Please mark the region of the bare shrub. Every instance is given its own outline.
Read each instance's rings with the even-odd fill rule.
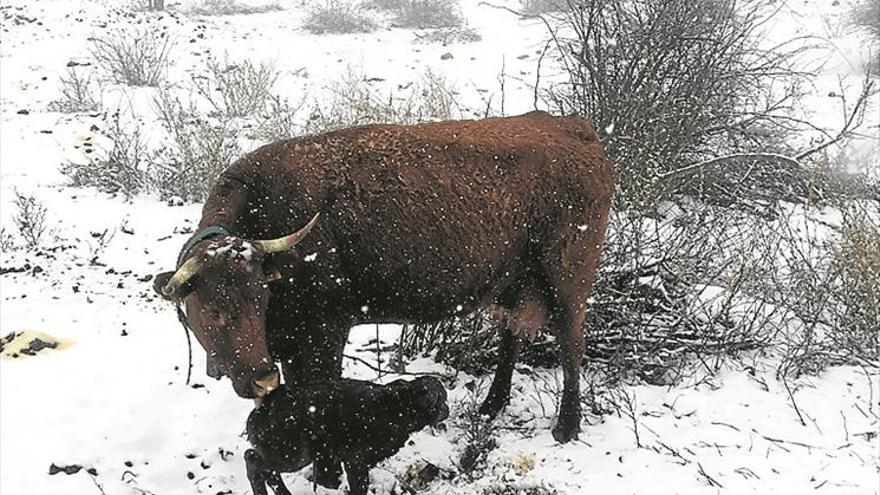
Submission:
[[[165,8],[165,0],[135,0],[131,3],[137,10],[146,11],[163,11]]]
[[[612,214],[602,263],[593,292],[584,329],[587,338],[586,361],[603,367],[608,375],[637,378],[653,384],[670,384],[680,380],[690,361],[697,359],[711,372],[717,371],[728,358],[769,344],[777,311],[761,298],[761,278],[774,268],[760,225],[765,221],[746,214],[717,207],[694,204],[685,209],[674,207],[669,211],[647,217],[631,211]],[[400,349],[406,357],[433,352],[436,360],[471,373],[486,373],[497,361],[498,326],[483,312],[428,325],[406,326],[401,334]],[[546,330],[532,342],[523,343],[519,360],[537,366],[558,366],[558,346]]]
[[[293,106],[288,100],[272,95],[264,111],[258,115],[258,121],[249,134],[250,138],[261,141],[270,142],[295,137],[301,129],[301,119],[299,115],[305,103],[304,99]]]
[[[15,248],[15,243],[13,235],[4,227],[0,228],[0,252],[7,253]]]
[[[212,58],[207,61],[208,75],[194,80],[194,89],[208,101],[218,114],[229,117],[239,117],[248,116],[263,111],[270,99],[272,89],[278,77],[278,72],[271,63],[255,63],[249,60],[233,63],[227,59],[222,62]]]
[[[852,14],[852,23],[856,26],[866,31],[873,37],[875,43],[880,43],[880,20],[880,3],[875,0],[863,0],[854,7]]]
[[[462,22],[462,18],[458,8],[456,0],[374,0],[374,5],[381,9],[390,11],[395,14],[395,24],[401,27],[410,28],[439,28],[459,26]]]
[[[876,0],[863,0],[854,6],[851,16],[851,23],[859,29],[869,35],[871,39],[871,48],[873,51],[873,71],[875,74],[880,72],[880,20],[880,3]]]
[[[871,212],[858,205],[851,205],[842,211],[843,215],[838,225],[818,222],[801,213],[784,218],[780,223],[775,242],[779,245],[781,268],[771,280],[774,290],[770,300],[786,309],[785,322],[777,334],[782,359],[779,368],[780,376],[817,373],[830,364],[855,364],[880,366],[880,286],[880,217],[876,211]]]
[[[875,360],[880,359],[880,280],[880,219],[867,214],[863,211],[852,211],[844,216],[839,239],[831,251],[831,268],[839,285],[835,294],[838,303],[832,317],[832,326],[838,330],[832,333],[831,338],[836,348]]]
[[[520,11],[525,14],[530,15],[543,14],[560,11],[565,7],[565,0],[520,0]]]
[[[361,32],[369,32],[375,29],[376,25],[366,13],[360,0],[320,0],[309,8],[304,24],[304,28],[313,33],[320,34],[341,34]]]
[[[60,77],[61,87],[61,98],[48,104],[48,110],[69,113],[78,112],[89,112],[98,110],[101,106],[101,102],[100,87],[96,88],[91,74],[71,67],[67,70],[67,75]]]
[[[150,27],[136,27],[125,31],[119,30],[108,33],[101,37],[91,38],[91,54],[97,64],[114,82],[135,86],[158,86],[163,79],[166,73],[173,44],[170,37],[166,32]]]
[[[497,447],[497,425],[492,419],[479,413],[480,401],[484,391],[476,381],[467,385],[468,391],[460,408],[463,412],[457,420],[456,425],[462,431],[461,435],[464,442],[464,446],[459,456],[458,465],[460,472],[466,476],[471,477],[477,472],[485,469],[488,454]]]
[[[482,489],[481,495],[558,495],[560,492],[554,488],[543,483],[529,482],[513,482],[506,481],[490,485]]]
[[[125,125],[118,111],[112,115],[110,125],[105,135],[110,141],[110,145],[103,156],[91,155],[86,163],[68,163],[62,166],[61,172],[69,178],[75,187],[95,187],[104,192],[113,193],[121,193],[129,197],[146,189],[148,185],[148,171],[152,157],[137,125],[131,129]]]
[[[203,201],[219,174],[241,154],[237,139],[238,129],[226,119],[214,120],[200,114],[191,102],[187,106],[167,91],[161,91],[154,101],[162,125],[171,138],[171,143],[161,153],[153,179],[157,190],[165,197],[175,196],[190,201]]]
[[[263,13],[281,10],[281,6],[277,2],[273,2],[257,6],[252,6],[243,4],[234,0],[201,0],[186,10],[186,12],[193,15],[214,16],[239,15],[246,15]]]
[[[773,13],[760,2],[743,3],[730,0],[691,2],[687,0],[632,2],[625,0],[567,0],[561,21],[571,37],[558,39],[558,47],[569,76],[569,83],[551,88],[551,98],[559,112],[585,114],[592,118],[611,158],[619,164],[621,192],[634,204],[645,205],[676,190],[667,183],[656,181],[661,175],[723,153],[758,149],[769,152],[787,152],[784,138],[786,120],[782,119],[796,95],[797,74],[788,64],[801,45],[785,44],[769,51],[760,49],[761,28]]]
[[[416,34],[416,40],[420,43],[439,43],[445,46],[456,43],[471,43],[480,41],[482,38],[478,31],[473,28],[465,26],[441,28],[430,30],[422,34]]]
[[[27,248],[33,249],[39,246],[47,229],[46,220],[47,208],[43,203],[31,195],[24,195],[17,191],[14,191],[16,212],[13,217],[13,221],[20,235],[24,240]]]
[[[451,119],[458,113],[453,87],[445,78],[431,71],[426,71],[418,82],[414,83],[397,95],[379,96],[362,74],[349,70],[339,81],[329,88],[331,94],[327,103],[316,103],[306,126],[306,132],[315,133],[358,125],[381,123],[415,124],[420,122]]]

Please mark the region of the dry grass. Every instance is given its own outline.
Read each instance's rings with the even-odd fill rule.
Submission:
[[[249,60],[238,62],[232,62],[227,58],[222,61],[212,58],[207,61],[207,75],[194,78],[194,87],[197,93],[206,99],[218,114],[227,117],[241,117],[253,115],[264,111],[270,102],[271,92],[279,74],[271,63],[256,63]]]
[[[411,124],[428,121],[447,120],[455,117],[458,113],[454,88],[445,78],[431,71],[426,71],[420,80],[398,94],[383,95],[378,93],[365,78],[363,74],[350,69],[330,89],[331,95],[327,102],[315,103],[305,130],[309,133],[316,133],[358,125],[374,123],[388,123]]]
[[[60,77],[61,89],[61,98],[50,103],[48,107],[49,111],[55,111],[67,113],[80,112],[92,112],[101,109],[101,87],[94,79],[92,73],[85,70],[69,67],[66,75]]]
[[[101,37],[91,38],[91,54],[100,69],[104,71],[114,82],[135,86],[157,86],[163,81],[169,65],[169,59],[174,43],[166,32],[148,27],[140,27],[124,31],[119,30],[108,33]]]
[[[158,155],[162,158],[158,163],[153,178],[156,190],[165,197],[176,196],[188,201],[199,201],[205,198],[214,182],[221,172],[240,156],[241,152],[237,138],[239,130],[229,119],[214,119],[199,113],[192,103],[186,104],[168,92],[162,90],[154,101],[162,125],[170,137],[170,144]]]
[[[425,29],[430,28],[443,28],[460,26],[462,19],[456,0],[373,0],[372,7],[391,12],[395,17],[394,24],[400,27]]]
[[[360,0],[319,0],[309,8],[303,27],[314,34],[343,34],[373,31],[376,27],[375,23],[367,14]]]
[[[125,126],[118,111],[111,116],[111,121],[105,137],[110,140],[110,144],[104,153],[90,154],[87,163],[68,163],[62,166],[61,171],[72,181],[72,185],[79,187],[95,187],[103,192],[124,194],[127,198],[148,189],[149,183],[148,172],[153,158],[141,134],[140,126]]]
[[[36,248],[41,244],[48,227],[46,222],[47,210],[46,206],[42,202],[32,195],[25,195],[16,190],[14,192],[15,197],[14,204],[16,212],[13,217],[13,222],[17,229],[27,248],[32,249]]]
[[[187,9],[186,12],[191,15],[214,16],[239,15],[246,15],[263,13],[281,10],[281,6],[276,2],[272,2],[257,6],[252,6],[240,3],[234,0],[200,0],[200,2]]]

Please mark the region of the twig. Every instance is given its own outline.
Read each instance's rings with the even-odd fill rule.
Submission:
[[[784,163],[791,166],[800,167],[801,165],[797,158],[779,154],[771,153],[736,153],[714,158],[683,167],[679,169],[659,174],[654,179],[658,181],[663,181],[683,175],[693,171],[717,165],[743,160],[748,160],[771,163]]]
[[[710,486],[716,486],[723,489],[723,486],[706,472],[701,464],[702,463],[697,462],[698,469],[700,474],[705,477],[705,479],[709,482]]]
[[[434,376],[444,378],[448,376],[441,373],[431,372],[417,372],[397,371],[390,373],[377,367],[373,364],[359,357],[347,354],[343,354],[344,358],[353,360],[366,366],[375,372],[380,373],[410,376]]]
[[[93,483],[102,495],[107,495],[105,491],[101,485],[98,482],[95,476],[90,473],[87,472],[87,474]]]
[[[788,384],[787,379],[784,373],[781,377],[783,384],[787,391],[791,402],[798,416],[802,426],[806,426],[806,424],[791,390]]]
[[[835,137],[808,150],[797,155],[797,160],[801,160],[806,157],[823,150],[830,146],[835,144],[849,135],[851,131],[858,127],[861,122],[861,117],[857,123],[856,118],[861,115],[868,100],[874,92],[874,81],[870,79],[870,72],[866,71],[865,81],[862,87],[862,91],[856,101],[855,105],[849,115],[845,117],[844,125]],[[843,111],[846,112],[846,101],[842,89],[840,97],[843,103]]]

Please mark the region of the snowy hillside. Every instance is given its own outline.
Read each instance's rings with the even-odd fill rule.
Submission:
[[[162,30],[176,41],[166,79],[182,93],[210,56],[271,62],[280,73],[274,92],[294,102],[330,101],[332,83],[354,70],[381,94],[401,94],[430,70],[456,87],[458,105],[465,117],[521,113],[534,108],[534,82],[548,33],[540,19],[524,19],[474,0],[460,0],[461,16],[480,40],[445,44],[418,39],[430,31],[395,27],[389,17],[369,10],[381,27],[365,34],[313,34],[303,28],[306,2],[282,0],[269,12],[219,16],[188,13],[189,0],[163,13],[134,12],[121,0],[4,0],[0,9],[0,223],[3,227],[0,271],[0,337],[11,336],[0,356],[0,491],[3,495],[56,494],[250,494],[242,456],[248,445],[242,434],[252,402],[238,398],[227,380],[216,381],[205,376],[205,353],[193,342],[193,382],[187,386],[187,340],[170,305],[153,294],[151,276],[169,269],[200,218],[199,203],[162,200],[154,191],[127,197],[71,186],[61,169],[66,162],[82,163],[108,146],[102,134],[110,124],[103,111],[68,113],[49,111],[70,63],[89,63],[89,38],[116,29]],[[424,358],[407,364],[407,372],[435,372],[448,377],[451,416],[443,427],[415,434],[412,443],[370,473],[376,493],[405,493],[427,462],[440,468],[419,493],[529,494],[880,493],[880,370],[867,366],[836,366],[794,382],[777,380],[773,358],[755,353],[713,375],[702,372],[676,386],[624,385],[618,390],[600,392],[596,402],[607,407],[586,415],[580,441],[560,446],[550,435],[562,371],[517,366],[510,406],[492,427],[498,445],[470,476],[459,472],[458,463],[467,442],[468,412],[487,389],[492,376],[475,378]],[[808,93],[805,108],[836,123],[841,117],[827,93],[862,80],[863,34],[839,27],[848,5],[813,0],[785,5],[777,20],[779,38],[808,34],[831,40],[838,50]],[[167,139],[152,109],[156,88],[135,88],[107,81],[102,88],[103,110],[118,108],[140,126],[149,145],[159,150]],[[383,347],[397,342],[399,326],[355,327],[346,350],[346,376],[374,380],[376,373],[367,363],[389,366],[390,352],[375,353],[377,331]],[[35,250],[16,231],[17,197],[31,197],[45,206],[46,231]],[[848,152],[866,167],[877,162],[876,127]],[[293,493],[313,493],[307,470],[284,477]],[[543,60],[542,79],[562,77],[553,60]],[[240,144],[245,151],[262,141],[242,136]],[[36,337],[51,347],[28,352]],[[51,466],[82,466],[53,474]],[[879,122],[876,98],[868,115]],[[505,0],[498,3],[518,9],[519,1]],[[318,493],[343,493],[319,488]]]

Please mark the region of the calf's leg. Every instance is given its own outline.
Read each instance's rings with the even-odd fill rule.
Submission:
[[[268,495],[266,487],[266,474],[262,460],[255,450],[249,448],[245,453],[244,457],[246,466],[246,473],[251,486],[252,491],[254,495]]]

